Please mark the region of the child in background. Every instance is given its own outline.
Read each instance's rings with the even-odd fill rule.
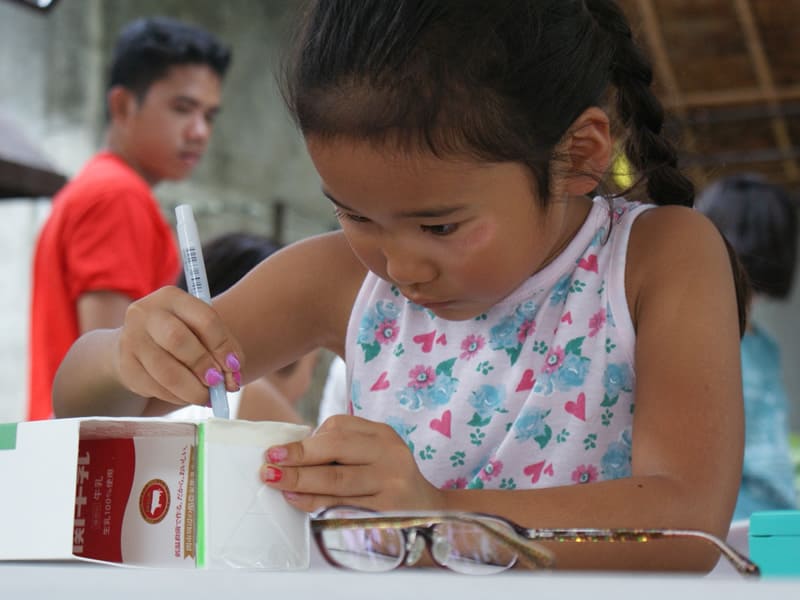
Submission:
[[[747,519],[754,511],[792,509],[797,506],[793,469],[789,446],[787,407],[779,349],[775,341],[753,319],[748,319],[747,329],[742,339],[741,352],[745,415],[745,441],[743,470],[734,519]],[[796,263],[798,226],[796,205],[784,190],[755,174],[742,174],[723,178],[709,186],[698,199],[697,208],[714,222],[738,254],[750,281],[755,300],[764,297],[780,300],[786,299],[792,289]]]
[[[302,423],[303,419],[297,410],[297,403],[307,391],[311,383],[318,354],[316,349],[296,361],[250,383],[240,390],[229,395],[229,402],[232,418],[251,420],[266,420]],[[210,293],[212,298],[226,291],[263,260],[282,247],[265,236],[242,232],[231,232],[217,237],[203,244],[203,255]],[[212,415],[210,408],[193,405],[188,405],[169,414],[175,418],[206,418]],[[176,284],[181,290],[187,290],[185,276],[182,272]]]
[[[98,404],[140,396],[162,404],[205,404],[210,382],[223,378],[231,391],[321,345],[346,358],[352,415],[331,416],[305,441],[267,449],[261,477],[301,511],[343,503],[378,510],[463,510],[498,514],[529,527],[671,527],[701,529],[724,537],[730,523],[741,471],[743,416],[738,354],[740,326],[735,275],[720,233],[692,206],[693,186],[676,168],[676,151],[661,137],[662,109],[650,88],[651,71],[617,5],[607,0],[468,1],[327,0],[309,3],[285,79],[286,97],[342,230],[299,242],[270,257],[210,307],[174,288],[161,290],[134,304],[122,329],[92,333],[74,344],[58,375],[55,396],[59,414],[82,414]],[[719,556],[694,542],[667,542],[641,545],[564,544],[553,547],[562,568],[709,570]],[[636,204],[610,194],[592,198],[612,160],[611,114],[625,133],[628,159],[646,181],[651,204]]]

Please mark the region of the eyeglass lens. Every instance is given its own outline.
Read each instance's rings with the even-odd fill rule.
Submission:
[[[380,572],[397,568],[404,560],[407,565],[415,564],[424,550],[426,538],[430,540],[429,545],[433,559],[439,564],[459,573],[472,574],[488,574],[500,572],[512,566],[516,561],[516,553],[477,526],[469,523],[459,522],[443,522],[428,528],[414,528],[407,530],[407,540],[402,531],[397,529],[360,528],[324,530],[321,534],[322,542],[330,558],[341,566],[359,571]]]

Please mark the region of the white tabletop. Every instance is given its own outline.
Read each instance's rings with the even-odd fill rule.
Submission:
[[[463,576],[440,570],[402,569],[389,573],[374,575],[329,569],[316,569],[294,572],[273,572],[230,570],[203,570],[133,569],[82,563],[0,563],[0,598],[56,598],[60,600],[83,600],[97,598],[120,600],[154,598],[231,600],[237,598],[304,600],[413,599],[435,598],[441,600],[489,599],[501,592],[503,599],[525,600],[566,599],[617,600],[629,598],[639,600],[752,600],[758,597],[774,600],[797,600],[800,596],[800,579],[746,580],[738,577],[715,577],[612,574],[600,575],[576,573],[511,573],[479,577]]]

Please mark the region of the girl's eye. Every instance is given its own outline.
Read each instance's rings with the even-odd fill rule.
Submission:
[[[421,225],[422,230],[430,233],[437,236],[445,236],[453,234],[457,230],[459,226],[458,224],[444,224],[440,225]]]
[[[370,220],[365,217],[350,213],[345,212],[341,209],[337,207],[334,208],[334,213],[337,219],[346,219],[358,223],[365,223]]]

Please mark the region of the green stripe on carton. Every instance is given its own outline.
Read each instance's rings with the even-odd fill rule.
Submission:
[[[205,525],[206,521],[205,500],[205,464],[206,460],[205,427],[204,423],[198,423],[197,450],[197,467],[196,514],[196,550],[197,554],[196,565],[199,568],[205,567],[206,561],[206,529]]]
[[[17,423],[2,423],[0,426],[0,451],[5,450],[13,450],[16,448],[17,428]]]

